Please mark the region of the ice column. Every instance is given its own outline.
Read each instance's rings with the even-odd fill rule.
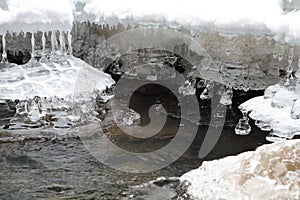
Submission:
[[[52,50],[51,51],[51,55],[55,55],[55,51],[56,41],[56,33],[55,35],[56,31],[52,30],[51,39],[51,44]]]
[[[2,39],[2,44],[3,50],[1,63],[5,63],[9,61],[7,59],[6,46],[6,37],[5,39],[6,34],[4,33],[3,32]]]
[[[31,60],[29,61],[34,61],[35,55],[35,41],[34,34],[32,31],[31,42],[32,51],[31,54]]]
[[[46,56],[45,48],[46,44],[46,39],[45,34],[43,31],[42,38],[42,58],[45,58]]]
[[[62,31],[63,32],[59,32],[59,36],[60,48],[60,52],[62,55],[65,54],[65,43],[64,32]]]
[[[69,55],[73,55],[72,42],[72,36],[69,30],[68,34],[67,39],[68,37],[68,51]]]

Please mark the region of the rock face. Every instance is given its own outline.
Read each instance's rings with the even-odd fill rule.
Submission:
[[[226,85],[236,87],[236,89],[264,89],[268,86],[277,82],[280,74],[280,70],[285,70],[288,65],[288,59],[285,55],[289,53],[289,44],[276,42],[269,36],[262,33],[256,36],[252,35],[242,34],[229,37],[218,32],[210,31],[192,35],[191,32],[185,29],[180,29],[176,31],[186,34],[203,47],[207,54],[202,56],[194,55],[194,52],[186,51],[190,44],[175,42],[172,48],[175,52],[180,53],[180,56],[196,61],[201,69],[211,71],[211,73],[221,73],[223,81]],[[105,69],[111,64],[113,60],[118,59],[118,50],[106,45],[107,39],[120,33],[137,27],[126,26],[119,23],[117,26],[103,25],[87,22],[74,22],[73,27],[71,32],[72,36],[73,54],[86,62],[96,68]],[[10,62],[21,64],[26,63],[30,58],[31,45],[30,41],[31,33],[8,33],[6,37],[7,42],[8,58]],[[36,57],[41,57],[42,43],[42,33],[39,32],[35,34]],[[46,51],[49,53],[51,49],[51,32],[45,33],[46,41]],[[297,46],[294,47],[294,62],[297,62],[300,48]],[[215,61],[215,66],[211,66],[210,60]],[[132,46],[131,49],[139,49],[139,46]],[[59,32],[56,37],[59,42]],[[210,75],[204,78],[210,79]]]
[[[299,158],[300,152],[300,140],[290,140],[262,146],[253,152],[248,152],[235,156],[228,157],[218,160],[204,162],[200,168],[187,173],[180,178],[181,182],[189,181],[188,194],[195,199],[254,199],[300,199],[300,184],[299,180],[300,174],[300,162]]]

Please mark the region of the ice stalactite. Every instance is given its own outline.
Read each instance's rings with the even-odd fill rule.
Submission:
[[[272,52],[273,58],[276,59],[277,59],[278,55],[278,52],[279,46],[276,42],[275,45],[273,52],[272,50]]]
[[[293,63],[294,53],[294,47],[293,45],[290,49],[290,51],[288,55],[288,65],[286,71],[287,72],[284,82],[284,86],[289,87],[293,87],[294,85],[293,68],[292,61]]]
[[[3,50],[1,63],[7,63],[8,62],[6,50],[6,35],[7,34],[3,33],[2,38],[2,46]]]
[[[233,42],[230,38],[227,43],[227,45],[225,49],[225,53],[228,57],[232,54]]]
[[[56,48],[56,31],[52,30],[51,37],[51,54],[52,56],[55,55],[56,51],[55,53],[56,49],[55,46]]]
[[[42,56],[40,60],[40,62],[44,62],[47,58],[46,57],[46,41],[45,32],[43,32],[42,35]]]
[[[68,32],[67,38],[68,40],[68,54],[72,56],[73,55],[72,40],[72,36],[69,30]]]
[[[244,110],[242,110],[243,116],[239,121],[235,128],[235,133],[238,135],[248,135],[251,131],[251,127],[249,123],[248,112]]]
[[[298,69],[295,73],[295,76],[297,80],[297,85],[300,85],[300,55],[298,58]]]
[[[294,57],[294,45],[291,45],[290,50],[288,57],[288,63],[291,64],[292,64]]]
[[[189,77],[184,83],[182,86],[180,86],[178,90],[180,94],[185,95],[183,96],[191,95],[195,95],[196,91],[196,82],[195,78]]]
[[[59,36],[60,50],[60,54],[63,55],[64,55],[66,51],[65,50],[65,43],[64,32],[63,31],[59,31]]]
[[[231,87],[227,87],[222,95],[221,94],[220,104],[227,106],[230,106],[232,103],[233,91]]]
[[[200,97],[200,99],[204,100],[209,99],[213,97],[213,93],[214,83],[213,81],[208,81],[208,82],[205,88],[201,94]]]
[[[31,46],[32,50],[31,55],[31,61],[30,59],[31,62],[35,60],[35,39],[33,31],[31,34]]]
[[[278,56],[277,57],[279,62],[280,62],[283,60],[284,54],[284,50],[285,52],[284,48],[284,44],[281,44],[278,48]]]

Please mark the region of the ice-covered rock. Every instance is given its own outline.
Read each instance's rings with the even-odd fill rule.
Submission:
[[[214,199],[251,199],[255,200],[262,199],[300,199],[300,186],[299,182],[300,172],[300,162],[299,158],[300,152],[300,140],[290,140],[261,146],[256,151],[243,153],[236,156],[232,156],[217,160],[204,162],[200,168],[189,172],[183,175],[180,179],[181,183],[187,181],[188,183],[187,193],[194,199],[203,199],[207,200]]]
[[[44,127],[64,128],[68,128],[95,120],[100,114],[97,109],[97,100],[100,98],[106,102],[113,96],[107,94],[106,90],[115,84],[114,80],[107,74],[94,68],[77,58],[69,56],[52,55],[51,60],[45,59],[39,62],[33,60],[24,65],[19,65],[7,63],[1,63],[0,95],[0,99],[4,99],[17,100],[16,112],[5,127],[7,129],[20,129]]]
[[[265,91],[264,96],[257,97],[249,100],[240,105],[239,107],[242,111],[246,112],[250,112],[249,116],[256,121],[256,125],[263,130],[272,131],[270,134],[271,137],[267,137],[267,140],[274,141],[274,136],[277,136],[281,138],[292,138],[297,135],[300,135],[300,122],[299,118],[300,108],[299,104],[300,94],[298,89],[299,85],[295,81],[293,77],[286,77],[285,81],[282,81],[278,84],[268,87]],[[289,82],[288,86],[284,83]],[[286,80],[294,80],[292,82]]]
[[[0,99],[15,99],[24,100],[27,98],[32,98],[36,96],[43,97],[54,97],[65,98],[77,94],[91,93],[96,90],[100,92],[110,87],[115,83],[110,76],[96,69],[79,59],[71,56],[56,56],[56,57],[45,62],[29,62],[24,65],[19,65],[8,63],[1,63],[0,72],[1,72],[0,85]]]

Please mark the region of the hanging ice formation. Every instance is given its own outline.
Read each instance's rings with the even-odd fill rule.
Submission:
[[[235,128],[235,133],[238,135],[248,135],[251,131],[251,126],[249,124],[249,120],[247,111],[242,110],[243,116],[239,121]]]
[[[33,31],[31,34],[31,47],[32,49],[30,62],[34,62],[35,60],[35,39]]]
[[[241,105],[240,104],[240,108],[244,113],[244,117],[240,121],[236,129],[237,133],[241,133],[240,129],[246,130],[245,126],[241,126],[248,121],[245,115],[246,112],[250,112],[249,116],[255,120],[255,125],[264,131],[271,131],[269,135],[265,138],[269,141],[273,142],[282,140],[287,139],[291,139],[300,134],[300,128],[299,124],[300,116],[300,98],[299,94],[300,88],[300,58],[298,58],[298,70],[293,74],[294,49],[294,45],[292,45],[289,50],[287,57],[287,61],[288,65],[286,69],[286,75],[283,80],[276,84],[268,87],[265,91],[264,96],[256,97],[247,101]],[[246,133],[247,131],[241,132]]]
[[[209,99],[213,97],[213,93],[214,83],[213,81],[208,81],[208,82],[205,88],[201,94],[200,97],[200,99],[204,100]]]
[[[196,82],[195,78],[189,77],[184,83],[182,86],[180,86],[178,90],[180,94],[185,95],[183,96],[190,95],[195,95],[196,91]]]
[[[8,62],[7,58],[6,47],[6,40],[5,35],[7,34],[3,33],[2,38],[2,49],[3,47],[2,58],[1,63],[7,63]]]
[[[221,96],[220,103],[223,105],[228,106],[232,104],[233,91],[231,87],[227,87],[224,92]]]
[[[44,61],[46,58],[46,41],[45,32],[43,32],[42,35],[42,56],[40,62]]]

